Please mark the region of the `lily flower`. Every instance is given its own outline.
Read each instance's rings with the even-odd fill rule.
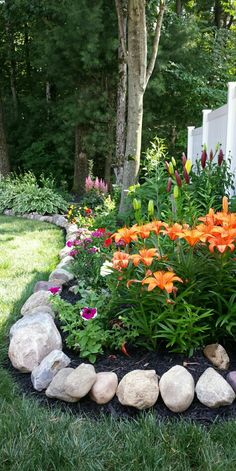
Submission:
[[[144,249],[140,250],[138,254],[130,255],[130,258],[133,262],[134,266],[138,266],[141,261],[144,265],[149,266],[152,264],[154,256],[155,257],[160,257],[158,252],[156,248],[151,248],[149,249]]]
[[[183,280],[179,277],[173,272],[169,271],[168,272],[162,271],[156,271],[158,272],[154,272],[152,277],[145,278],[142,282],[142,284],[148,284],[148,291],[152,291],[153,289],[157,287],[161,289],[161,290],[165,290],[168,294],[172,292],[174,290],[174,286],[173,282],[176,281],[183,283]]]

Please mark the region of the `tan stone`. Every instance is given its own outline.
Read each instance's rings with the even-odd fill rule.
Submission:
[[[65,382],[65,390],[67,394],[78,399],[78,400],[87,395],[92,387],[96,380],[96,373],[94,368],[92,365],[83,363],[75,369],[68,377]]]
[[[220,369],[225,370],[229,368],[230,359],[226,351],[223,346],[217,343],[213,344],[210,344],[205,347],[203,351],[205,355],[212,364]]]
[[[12,337],[10,343],[8,354],[13,366],[22,372],[30,372],[41,363],[41,362],[48,354],[54,350],[62,350],[62,342],[61,337],[53,321],[52,317],[48,314],[38,314],[33,316],[26,316],[21,319],[12,327],[11,332]]]
[[[30,296],[23,306],[21,310],[21,313],[23,316],[26,315],[35,308],[39,306],[45,305],[46,306],[50,306],[50,299],[51,293],[47,291],[41,290],[40,290]]]
[[[67,367],[70,363],[70,358],[66,355],[60,350],[53,350],[50,354],[45,357],[40,364],[40,365],[33,369],[31,375],[31,379],[34,389],[41,391],[47,388],[51,382],[54,376],[62,369]]]
[[[232,404],[235,398],[235,394],[232,388],[222,376],[213,369],[214,368],[209,367],[205,371],[200,377],[196,385],[196,393],[199,401],[203,404],[211,408],[216,408],[218,407]]]
[[[176,412],[182,412],[186,410],[191,404],[193,400],[194,396],[194,380],[191,374],[182,366],[176,365],[163,374],[160,380],[159,386],[161,395],[163,400],[165,404],[171,411]]]
[[[132,406],[140,410],[152,407],[156,402],[159,394],[158,377],[155,370],[133,370],[124,376],[120,382],[117,389],[116,394],[120,403],[123,405]]]
[[[91,389],[89,394],[91,399],[97,403],[98,404],[104,404],[110,401],[114,396],[116,392],[118,384],[118,379],[117,375],[113,372],[101,372],[96,374],[96,380]]]
[[[63,284],[68,282],[74,279],[74,275],[65,269],[61,268],[58,268],[52,272],[49,277],[49,281],[53,281],[57,279],[62,280]]]
[[[54,377],[50,384],[45,393],[47,397],[52,398],[54,398],[68,402],[73,403],[78,401],[79,400],[75,398],[70,396],[65,390],[65,382],[69,375],[70,376],[72,372],[73,374],[74,369],[72,368],[62,368]]]

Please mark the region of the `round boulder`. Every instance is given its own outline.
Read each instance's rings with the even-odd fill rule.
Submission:
[[[193,400],[194,396],[194,381],[192,376],[184,367],[180,365],[176,365],[170,369],[161,377],[159,385],[162,398],[165,404],[171,411],[176,412],[182,412],[186,410],[191,404]]]
[[[117,389],[116,394],[120,403],[123,405],[130,406],[134,407],[140,410],[146,409],[152,407],[156,402],[159,394],[158,377],[155,370],[133,370],[125,375],[120,382]]]

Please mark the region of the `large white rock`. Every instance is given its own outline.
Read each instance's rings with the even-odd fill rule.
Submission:
[[[53,307],[43,305],[40,305],[29,311],[28,310],[24,317],[28,317],[37,314],[50,314],[50,315],[54,320],[55,314],[52,308]]]
[[[155,370],[133,370],[124,376],[120,382],[117,389],[116,394],[120,403],[127,406],[132,406],[140,410],[152,407],[156,402],[159,394],[158,377]]]
[[[194,396],[194,380],[191,374],[182,366],[176,365],[168,370],[161,378],[159,383],[160,391],[163,400],[165,404],[171,411],[176,412],[182,412],[186,410],[191,404],[193,400]]]
[[[56,349],[61,350],[62,348],[62,342],[61,337],[53,321],[52,317],[48,314],[37,314],[33,316],[27,316],[17,322],[11,329],[11,339],[8,354],[13,366],[22,372],[32,372],[50,352]]]
[[[70,235],[77,233],[78,233],[79,228],[78,228],[77,224],[68,224],[67,228],[66,229],[67,234]]]
[[[35,308],[43,305],[50,306],[50,299],[51,293],[47,291],[43,290],[41,290],[31,295],[22,307],[21,311],[21,315],[26,315]]]
[[[113,372],[101,372],[96,374],[96,380],[91,389],[89,394],[90,398],[98,404],[104,404],[110,401],[114,396],[116,392],[118,384],[118,379],[117,375]]]
[[[218,407],[232,404],[235,398],[235,394],[232,388],[222,376],[213,369],[214,368],[209,367],[205,371],[200,377],[196,385],[196,393],[198,398],[201,403],[209,407],[214,408]]]
[[[51,398],[55,398],[64,401],[73,403],[78,401],[79,400],[75,398],[66,393],[65,388],[65,382],[68,376],[70,376],[73,371],[74,371],[73,368],[63,368],[55,375],[52,381],[47,389],[45,393],[47,397]]]
[[[70,358],[66,355],[60,350],[53,350],[50,354],[45,357],[40,364],[40,365],[33,369],[31,375],[31,379],[34,389],[41,391],[47,388],[51,382],[53,378],[62,368],[66,368],[70,363]]]
[[[215,344],[211,344],[206,346],[203,351],[205,355],[212,364],[220,369],[225,370],[227,370],[229,367],[230,360],[228,355],[226,351],[223,346],[217,343]]]
[[[61,280],[57,280],[57,282],[43,281],[38,281],[35,286],[34,289],[34,293],[40,291],[45,290],[43,291],[47,291],[52,287],[60,287],[62,286],[62,282]]]
[[[89,392],[96,380],[96,373],[94,367],[91,365],[82,363],[80,366],[73,370],[73,372],[68,377],[65,382],[65,392],[70,396],[77,398],[78,400],[85,396]]]
[[[49,277],[49,281],[51,281],[57,279],[62,280],[63,283],[66,283],[74,279],[74,275],[68,271],[62,268],[58,268],[52,272]]]

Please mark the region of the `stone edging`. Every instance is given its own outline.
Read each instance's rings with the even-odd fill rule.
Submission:
[[[90,398],[98,404],[104,404],[110,401],[116,394],[120,403],[125,406],[132,406],[140,410],[152,407],[156,402],[160,393],[166,406],[173,412],[183,412],[192,404],[195,392],[200,402],[209,407],[215,408],[224,405],[231,405],[235,398],[236,383],[228,382],[212,368],[207,368],[200,377],[195,387],[193,377],[185,367],[176,365],[163,374],[160,380],[155,370],[134,370],[125,375],[119,383],[116,373],[110,372],[96,373],[92,365],[83,363],[75,369],[68,367],[70,360],[62,351],[62,340],[54,322],[54,313],[50,305],[50,293],[48,289],[53,286],[60,287],[75,277],[68,270],[73,259],[69,254],[71,249],[66,246],[60,252],[61,261],[50,275],[48,282],[42,281],[35,284],[34,292],[22,307],[21,312],[22,317],[11,327],[10,335],[9,357],[14,367],[23,373],[31,372],[31,377],[34,388],[39,391],[46,390],[46,396],[69,402],[76,402],[89,393]],[[79,229],[75,224],[70,224],[62,215],[46,216],[34,213],[21,215],[21,217],[54,224],[66,230],[66,240],[75,238],[78,233]],[[3,215],[16,216],[11,210],[5,210]],[[229,376],[235,373],[231,372]]]

